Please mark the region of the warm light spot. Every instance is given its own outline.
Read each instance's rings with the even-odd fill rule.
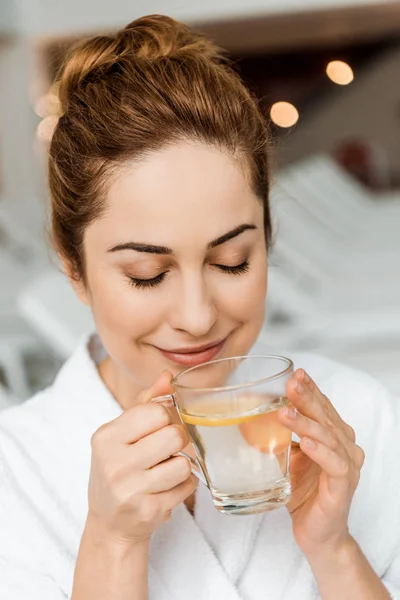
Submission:
[[[337,61],[332,61],[327,65],[326,72],[329,78],[335,83],[339,85],[347,85],[352,82],[354,78],[354,74],[352,69],[349,64],[345,63],[346,62],[335,60]]]
[[[37,136],[41,141],[48,142],[51,140],[53,133],[58,121],[58,117],[54,115],[45,118],[40,122],[37,128],[36,132]]]
[[[57,114],[59,110],[59,98],[54,94],[50,93],[41,97],[37,100],[35,104],[34,109],[37,115],[43,118],[53,115]]]
[[[281,102],[274,103],[270,110],[270,115],[273,122],[278,126],[287,128],[295,125],[299,118],[299,113],[295,106],[288,102],[281,101]]]

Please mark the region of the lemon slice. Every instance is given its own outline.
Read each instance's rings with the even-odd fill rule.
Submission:
[[[254,419],[260,416],[259,414],[245,415],[234,415],[230,416],[212,415],[214,416],[206,415],[207,416],[200,415],[196,415],[188,414],[181,412],[181,417],[184,423],[197,426],[216,427],[238,425],[243,423]]]

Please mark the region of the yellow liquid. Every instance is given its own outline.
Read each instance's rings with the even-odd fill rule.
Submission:
[[[194,415],[181,412],[182,419],[185,424],[201,426],[206,427],[221,427],[233,425],[237,425],[257,418],[260,415],[240,415],[224,417],[218,416],[214,416]]]
[[[181,419],[187,428],[195,448],[197,457],[207,478],[213,493],[224,496],[246,494],[274,488],[275,484],[285,486],[289,471],[289,449],[291,442],[291,431],[279,423],[277,416],[277,410],[288,403],[286,397],[272,399],[254,395],[248,395],[222,402],[218,399],[209,399],[202,401],[191,407],[191,413],[180,411]]]

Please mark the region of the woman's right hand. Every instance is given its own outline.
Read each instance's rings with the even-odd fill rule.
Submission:
[[[184,448],[189,442],[187,432],[181,424],[172,424],[172,416],[162,404],[148,402],[154,397],[171,393],[171,375],[165,371],[151,388],[141,393],[137,400],[137,405],[123,413],[120,417],[100,427],[92,437],[92,457],[88,496],[89,504],[88,521],[98,529],[116,540],[134,544],[148,541],[154,530],[170,517],[172,510],[194,492],[197,480],[191,473],[189,461],[184,456],[173,456]]]

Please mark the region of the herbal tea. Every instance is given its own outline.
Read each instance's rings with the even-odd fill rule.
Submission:
[[[237,397],[223,402],[208,397],[204,402],[198,401],[195,406],[191,406],[191,414],[180,410],[181,417],[187,428],[196,451],[197,457],[207,479],[217,508],[224,512],[230,512],[229,506],[231,500],[233,512],[240,513],[240,505],[241,501],[247,504],[249,495],[256,500],[253,493],[268,498],[268,503],[285,504],[290,497],[289,463],[291,432],[279,423],[277,416],[277,410],[288,403],[286,398],[264,398],[258,394]]]

